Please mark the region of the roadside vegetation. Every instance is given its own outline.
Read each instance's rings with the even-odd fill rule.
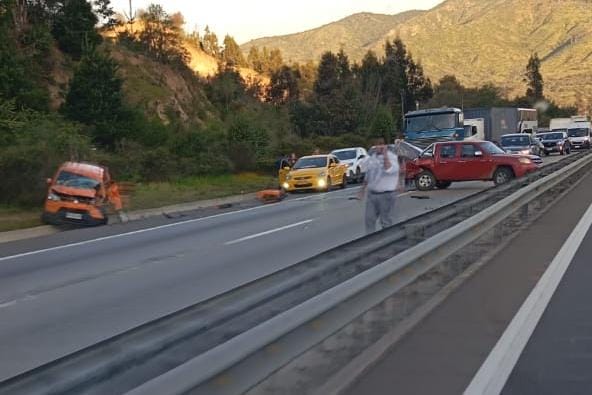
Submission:
[[[324,151],[346,146],[366,145],[372,136],[385,136],[388,140],[401,135],[402,112],[428,106],[457,106],[532,105],[545,99],[539,59],[533,55],[524,79],[529,88],[525,97],[509,100],[501,89],[491,85],[478,88],[465,88],[451,75],[433,83],[399,38],[385,42],[383,53],[368,52],[360,63],[351,62],[345,51],[326,52],[315,62],[287,64],[279,50],[253,47],[245,55],[232,37],[227,35],[221,43],[212,31],[185,33],[182,14],[169,14],[157,3],[136,14],[133,20],[117,18],[108,0],[0,0],[0,176],[0,206],[0,217],[6,218],[23,208],[37,210],[43,203],[47,179],[64,160],[92,161],[107,165],[115,179],[137,184],[130,208],[144,208],[252,191],[273,185],[274,165],[279,155],[293,153],[305,155],[317,148]],[[189,66],[196,53],[216,60],[218,71],[210,77],[198,76]],[[575,108],[560,108],[551,103],[542,118],[574,113]],[[244,68],[250,69],[258,78],[244,78]]]

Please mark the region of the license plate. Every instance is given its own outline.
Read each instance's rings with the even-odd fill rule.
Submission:
[[[78,213],[73,213],[67,212],[65,215],[65,217],[69,219],[82,220],[82,214]]]

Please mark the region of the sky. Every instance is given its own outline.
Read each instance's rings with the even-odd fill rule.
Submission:
[[[300,32],[332,22],[357,12],[369,12],[389,14],[393,14],[412,9],[430,9],[444,0],[280,0],[151,0],[132,0],[133,9],[145,8],[151,3],[159,3],[170,13],[179,11],[184,15],[186,22],[185,30],[192,31],[196,28],[202,32],[206,25],[218,35],[220,42],[226,34],[230,34],[240,44],[255,38]],[[129,0],[112,0],[111,2],[116,12],[121,13],[125,10],[129,10]]]

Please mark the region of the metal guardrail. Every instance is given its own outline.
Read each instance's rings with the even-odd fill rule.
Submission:
[[[242,393],[311,345],[319,342],[364,311],[372,307],[375,300],[384,299],[436,264],[433,257],[444,252],[438,252],[419,259],[412,253],[433,247],[426,238],[445,230],[439,237],[455,229],[454,225],[489,206],[537,179],[543,184],[554,178],[554,171],[578,159],[575,155],[543,168],[537,173],[497,188],[489,189],[406,221],[395,227],[358,239],[220,296],[176,312],[0,383],[0,393],[78,393],[88,391],[96,393],[118,393],[137,387],[132,393],[178,394],[186,392],[214,394]],[[152,381],[145,381],[159,374],[163,374]],[[227,379],[219,379],[223,371]],[[387,286],[378,286],[386,280]]]
[[[575,173],[592,163],[592,155],[587,155],[581,159],[568,165],[554,173],[536,181],[453,227],[432,237],[370,269],[241,334],[129,392],[129,394],[206,394],[210,395],[234,393],[247,390],[301,353],[324,339],[354,319],[413,281],[443,260],[481,236],[536,198],[557,185],[570,175]]]

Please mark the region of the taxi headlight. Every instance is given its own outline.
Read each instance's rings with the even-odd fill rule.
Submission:
[[[525,164],[530,164],[532,163],[531,159],[527,158],[521,158],[519,159],[520,163]]]
[[[324,179],[319,179],[318,182],[317,181],[319,187],[325,187],[326,185],[326,180]]]
[[[51,191],[48,195],[47,199],[51,201],[60,201],[61,199],[58,195],[52,192]]]
[[[289,184],[286,182],[285,181],[282,185],[283,188],[285,189],[289,189]]]

